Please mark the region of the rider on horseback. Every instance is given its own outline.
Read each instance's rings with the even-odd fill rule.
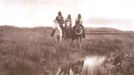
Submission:
[[[70,23],[69,26],[70,29],[72,26],[72,22],[71,15],[69,13],[67,17],[65,20],[65,27],[67,27],[67,23]]]
[[[71,33],[72,23],[71,15],[69,13],[67,17],[65,20],[65,39],[70,38],[71,37]]]
[[[78,14],[78,16],[75,21],[75,26],[73,27],[73,31],[75,29],[77,25],[80,25],[81,26],[83,30],[82,35],[83,38],[85,38],[85,33],[84,26],[82,24],[83,22],[82,21],[81,14]]]
[[[64,27],[63,26],[64,22],[64,18],[59,10],[58,15],[55,19],[55,22],[56,20],[59,24],[62,30],[62,31],[64,37]],[[56,29],[53,29],[51,35],[52,36],[54,36],[55,30]]]

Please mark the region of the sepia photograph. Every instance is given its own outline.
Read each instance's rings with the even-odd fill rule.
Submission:
[[[0,75],[134,75],[134,7],[134,0],[0,0]]]

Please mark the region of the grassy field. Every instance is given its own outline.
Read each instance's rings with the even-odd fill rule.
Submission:
[[[91,28],[87,28],[86,31],[86,38],[82,40],[82,48],[78,48],[75,44],[68,40],[64,40],[63,42],[59,43],[60,42],[55,42],[53,37],[50,37],[51,29],[51,28],[38,27],[34,28],[21,28],[9,26],[1,26],[0,29],[0,75],[55,75],[55,73],[60,65],[64,65],[73,62],[77,61],[77,60],[85,57],[88,56],[96,55],[101,56],[107,56],[107,59],[100,72],[98,75],[134,75],[134,32],[128,31],[123,31],[115,29],[107,28],[95,28],[97,29]],[[106,34],[97,34],[93,32],[101,32]],[[119,33],[117,34],[113,34],[110,32]]]

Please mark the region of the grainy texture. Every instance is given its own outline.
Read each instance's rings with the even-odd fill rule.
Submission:
[[[80,59],[86,56],[93,55],[104,55],[108,57],[104,65],[100,68],[102,68],[98,75],[134,75],[134,47],[134,32],[130,32],[122,31],[114,29],[104,29],[106,28],[98,29],[86,29],[86,30],[89,34],[86,34],[86,38],[82,40],[82,48],[80,48],[69,40],[62,41],[61,43],[57,42],[55,42],[53,37],[50,37],[51,29],[51,28],[38,27],[36,28],[20,28],[8,26],[1,26],[0,29],[0,75],[55,75],[60,65],[61,66],[70,63],[75,62]],[[100,32],[102,31],[106,33],[110,32],[114,32],[123,33],[125,34],[118,34],[114,35],[109,33],[109,35],[103,34],[100,35],[96,34],[90,34],[91,33],[97,31],[95,32]]]

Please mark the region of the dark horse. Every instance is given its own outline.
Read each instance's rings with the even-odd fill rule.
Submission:
[[[72,29],[72,36],[71,34],[73,42],[75,40],[77,40],[77,44],[81,46],[82,41],[83,31],[84,30],[82,26],[83,25],[81,25],[77,23]]]

